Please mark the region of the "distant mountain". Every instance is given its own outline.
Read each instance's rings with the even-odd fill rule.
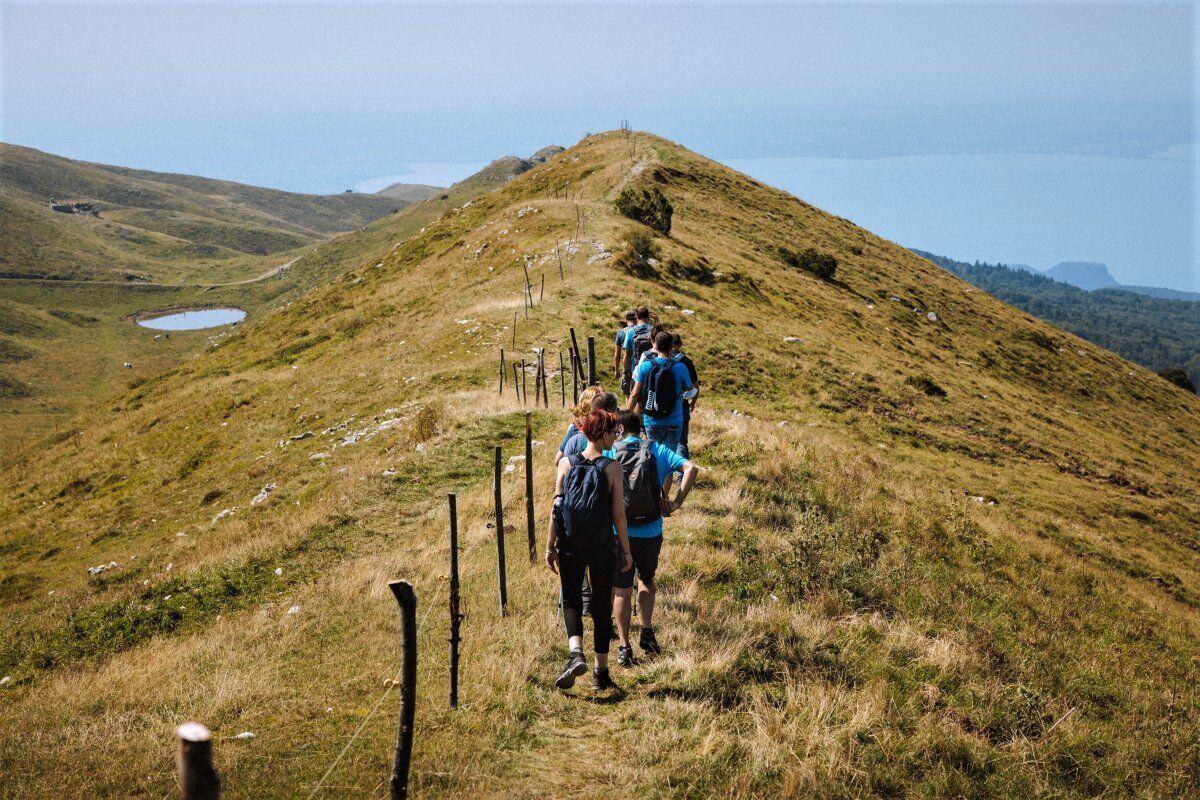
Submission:
[[[184,280],[217,281],[252,270],[263,255],[285,252],[337,233],[357,229],[408,204],[399,199],[350,193],[325,196],[301,194],[188,175],[161,173],[73,160],[24,147],[0,143],[0,276],[171,282]]]
[[[1183,300],[1195,302],[1200,302],[1200,293],[1194,292],[1184,291],[1161,287],[1155,287],[1132,285],[1121,285],[1119,290],[1126,291],[1162,299]]]
[[[423,184],[394,183],[373,194],[377,196],[393,198],[409,203],[419,202],[443,192],[444,188]]]
[[[1045,274],[1051,278],[1087,290],[1120,287],[1119,283],[1113,278],[1105,264],[1093,262],[1061,262],[1046,270]]]
[[[1158,297],[1133,291],[1133,287],[1107,288],[1091,292],[1051,278],[1045,274],[991,264],[962,262],[919,250],[912,251],[1010,304],[1157,372],[1170,367],[1181,367],[1195,384],[1200,385],[1200,307],[1192,300]]]

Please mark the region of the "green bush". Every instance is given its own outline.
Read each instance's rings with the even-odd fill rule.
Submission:
[[[659,273],[655,267],[659,254],[659,248],[653,237],[645,229],[631,229],[623,233],[615,252],[615,262],[618,267],[631,274],[646,279],[658,278]]]
[[[838,263],[836,257],[828,254],[821,253],[812,248],[806,248],[799,252],[784,248],[780,248],[780,255],[785,264],[791,267],[809,272],[822,279],[829,280],[834,276]]]
[[[1169,367],[1159,372],[1159,376],[1171,383],[1185,390],[1193,393],[1197,393],[1197,389],[1186,372],[1182,369],[1177,367]]]
[[[947,393],[943,388],[927,376],[922,375],[920,376],[910,376],[905,379],[905,384],[919,390],[928,396],[935,397],[945,397]]]
[[[622,190],[614,201],[614,208],[623,215],[646,225],[665,234],[670,234],[673,207],[662,191],[655,187],[648,189],[626,188]]]

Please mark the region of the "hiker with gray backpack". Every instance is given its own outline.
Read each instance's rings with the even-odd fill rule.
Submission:
[[[603,452],[617,441],[618,417],[610,412],[595,409],[581,422],[580,429],[588,441],[582,453],[563,457],[558,463],[554,504],[550,521],[545,559],[548,567],[560,577],[564,621],[568,638],[569,655],[565,668],[556,680],[556,686],[564,690],[572,687],[577,677],[587,671],[587,664],[583,651],[583,587],[585,576],[589,573],[592,587],[590,609],[593,620],[593,643],[595,658],[592,686],[596,691],[614,688],[607,666],[611,635],[612,587],[616,573],[633,568],[626,523],[623,473],[620,466]]]
[[[654,632],[652,619],[656,593],[655,578],[663,541],[663,519],[679,509],[690,492],[698,473],[697,466],[664,445],[641,437],[643,420],[634,412],[627,410],[620,413],[622,436],[606,454],[620,465],[623,475],[624,514],[632,563],[621,569],[615,577],[613,606],[619,642],[616,659],[619,666],[627,667],[633,664],[634,658],[629,636],[632,615],[631,596],[636,572],[641,628],[638,646],[648,655],[658,655],[660,647]],[[680,470],[683,476],[678,494],[673,500],[670,496],[673,474]]]
[[[683,408],[684,394],[694,388],[686,365],[673,359],[674,335],[663,329],[655,338],[653,348],[648,355],[633,371],[634,386],[626,408],[642,414],[647,438],[662,444],[672,451],[677,451],[681,443],[684,418]]]

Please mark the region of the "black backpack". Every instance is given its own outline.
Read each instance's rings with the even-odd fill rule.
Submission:
[[[613,524],[611,514],[611,495],[605,469],[612,459],[602,456],[593,461],[578,455],[568,456],[570,467],[564,479],[561,506],[563,543],[571,549],[586,549],[613,543]]]
[[[639,325],[634,329],[633,356],[631,362],[631,369],[635,368],[640,363],[642,356],[653,348],[652,329],[650,325],[644,323]]]
[[[614,448],[615,460],[621,465],[624,476],[624,499],[626,519],[629,525],[644,525],[659,519],[662,515],[660,503],[661,489],[656,458],[650,450],[650,444],[647,439],[639,442],[620,442]]]
[[[672,413],[679,398],[677,384],[673,369],[676,362],[669,358],[657,357],[652,361],[643,386],[643,412],[656,419],[666,418]]]

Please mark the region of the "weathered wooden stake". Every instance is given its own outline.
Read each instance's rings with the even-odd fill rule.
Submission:
[[[526,368],[526,364],[524,358],[521,361],[521,378],[522,398],[522,402],[527,405],[528,404],[527,395]]]
[[[597,381],[595,366],[595,341],[593,336],[588,336],[587,341],[588,361],[587,365],[588,385],[596,385]]]
[[[503,348],[500,349],[499,364],[499,394],[503,395],[505,379],[505,358]]]
[[[405,800],[408,796],[408,782],[415,714],[417,663],[417,630],[416,611],[417,599],[412,587],[408,581],[390,581],[389,586],[400,606],[402,626],[402,659],[401,690],[397,744],[390,780],[390,800]]]
[[[565,282],[564,270],[563,269],[563,261],[562,257],[561,246],[556,247],[558,259],[558,263],[560,272],[560,282]],[[557,246],[557,239],[556,244]]]
[[[560,369],[559,373],[560,381],[560,390],[562,407],[566,408],[566,374],[561,349],[558,353],[558,357]]]
[[[544,302],[545,275],[543,271],[541,274],[541,278],[539,296],[539,303]]]
[[[458,534],[456,500],[456,494],[448,494],[450,530],[450,564],[449,607],[450,622],[449,659],[450,682],[449,687],[449,704],[451,708],[457,708],[458,700],[458,683],[460,624],[463,617],[460,611],[458,550]]]
[[[516,352],[516,344],[517,328],[518,316],[516,312],[514,312],[513,332],[512,349]]]
[[[514,394],[518,402],[520,402],[520,386],[518,374],[518,366],[516,362],[513,362],[512,365]]]
[[[211,733],[204,725],[194,722],[181,724],[176,730],[177,748],[177,770],[184,800],[218,800],[220,782],[211,762]]]
[[[577,367],[582,360],[582,356],[583,354],[579,346],[574,329],[573,327],[569,329],[572,347],[576,356],[576,361],[573,366]],[[578,376],[583,379],[583,374],[581,371]]]
[[[540,354],[541,371],[542,379],[542,391],[543,407],[548,409],[549,405],[548,394],[548,377],[545,362],[545,348],[543,348]]]
[[[531,413],[527,411],[525,417],[525,449],[526,515],[530,564],[536,563],[535,520],[533,480]]]
[[[502,447],[495,447],[495,467],[494,490],[495,518],[497,545],[500,613],[502,617],[507,615],[507,599],[505,553],[502,490]]]
[[[578,357],[576,351],[572,348],[570,354],[574,404],[578,404],[579,400],[579,391],[578,380],[579,374],[577,366]]]

